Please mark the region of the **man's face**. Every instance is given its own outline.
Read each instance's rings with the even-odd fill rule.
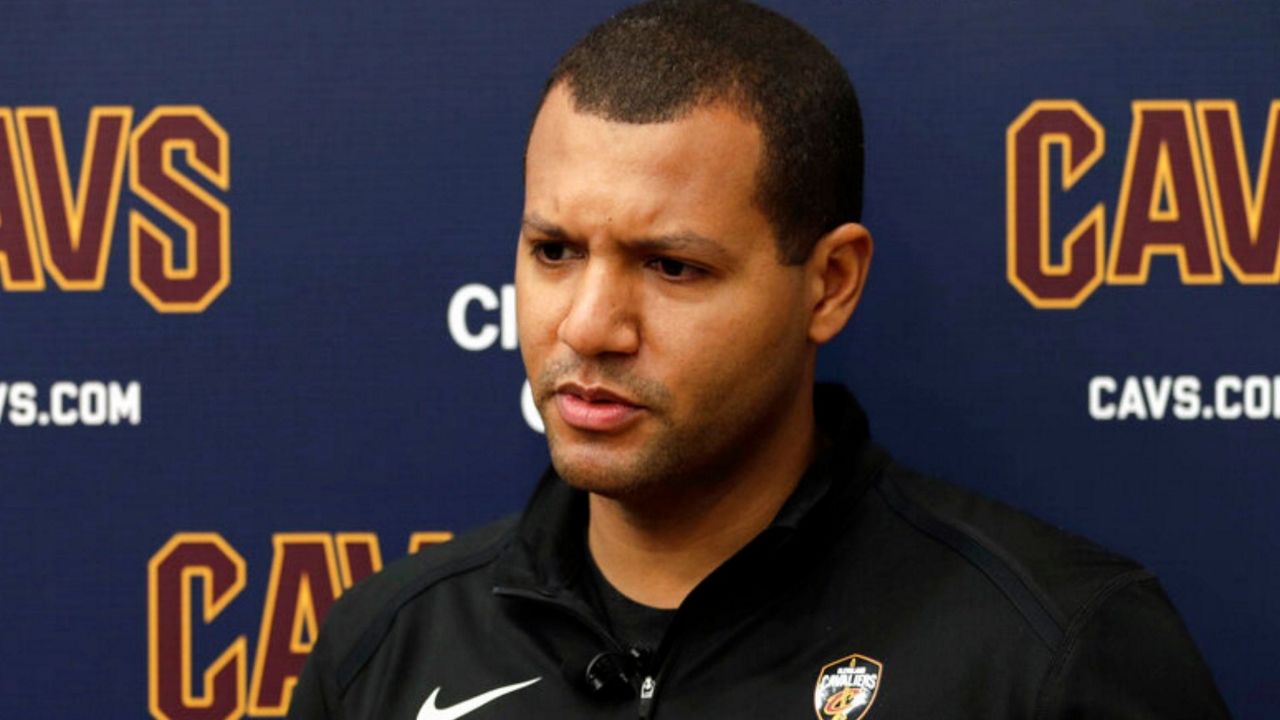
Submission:
[[[560,475],[573,486],[614,497],[672,482],[686,483],[731,476],[737,463],[774,432],[799,393],[810,393],[812,348],[807,336],[809,317],[804,266],[781,265],[771,225],[752,201],[762,148],[758,127],[724,104],[698,109],[679,121],[649,124],[618,123],[575,111],[563,85],[550,93],[536,120],[527,151],[525,207],[516,266],[518,327],[523,358],[545,426],[553,463]]]

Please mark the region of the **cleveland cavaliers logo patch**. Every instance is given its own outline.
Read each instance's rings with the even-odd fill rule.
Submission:
[[[862,655],[854,654],[831,663],[822,668],[815,686],[814,705],[819,720],[860,720],[865,717],[875,699],[879,688],[882,666],[880,662]]]

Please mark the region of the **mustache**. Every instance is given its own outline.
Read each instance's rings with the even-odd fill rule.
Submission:
[[[570,381],[586,385],[606,385],[609,389],[625,395],[637,404],[652,408],[669,406],[671,391],[660,382],[637,375],[626,366],[626,361],[614,361],[607,359],[587,360],[575,357],[552,361],[543,367],[531,384],[536,402],[539,406],[554,395],[558,387]]]

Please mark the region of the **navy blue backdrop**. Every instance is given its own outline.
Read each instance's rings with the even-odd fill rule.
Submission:
[[[622,3],[440,0],[378,8],[339,3],[5,2],[0,29],[0,533],[3,544],[0,715],[11,718],[279,716],[317,620],[343,586],[435,532],[460,531],[522,505],[546,454],[521,408],[522,370],[513,341],[508,291],[522,194],[520,165],[526,129],[545,75],[561,51]],[[1238,717],[1267,719],[1280,713],[1277,667],[1280,527],[1280,344],[1274,316],[1280,300],[1280,85],[1280,6],[1270,0],[1227,3],[778,2],[769,3],[813,30],[848,66],[863,99],[868,151],[866,221],[878,243],[867,294],[850,330],[823,352],[821,375],[851,384],[869,410],[874,435],[905,462],[993,495],[1142,560],[1166,582]],[[1026,218],[1048,217],[1043,238]],[[1079,243],[1066,238],[1092,217]]]

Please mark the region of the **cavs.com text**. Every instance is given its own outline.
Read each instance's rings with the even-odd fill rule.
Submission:
[[[83,426],[93,427],[125,425],[140,425],[142,418],[142,387],[138,381],[90,381],[57,381],[43,385],[28,381],[0,381],[0,426],[27,427],[51,426],[56,427]]]
[[[1280,375],[1234,375],[1228,374],[1209,379],[1190,375],[1136,376],[1094,376],[1088,383],[1088,413],[1094,420],[1103,421],[1219,420],[1232,421],[1280,421]]]

